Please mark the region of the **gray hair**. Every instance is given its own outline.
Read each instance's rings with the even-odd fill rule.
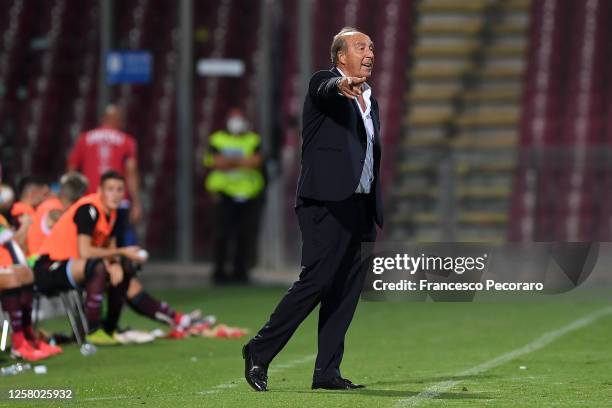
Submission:
[[[331,61],[334,68],[337,64],[337,56],[340,51],[346,52],[347,48],[347,44],[346,42],[345,35],[349,33],[356,33],[360,31],[353,27],[343,27],[333,38],[331,46]]]

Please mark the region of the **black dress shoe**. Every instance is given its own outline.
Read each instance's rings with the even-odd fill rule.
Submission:
[[[350,380],[344,378],[340,378],[351,388],[349,389],[356,389],[365,388],[365,385],[359,384],[355,384],[350,381]]]
[[[348,390],[360,388],[364,388],[364,386],[362,385],[353,384],[350,380],[347,380],[340,377],[337,377],[332,379],[323,381],[317,381],[312,383],[312,389],[342,390]]]
[[[245,359],[245,378],[248,384],[256,391],[267,391],[267,379],[268,381],[267,371],[268,367],[263,365],[256,365],[253,359],[253,354],[251,348],[248,343],[242,349],[243,358]]]

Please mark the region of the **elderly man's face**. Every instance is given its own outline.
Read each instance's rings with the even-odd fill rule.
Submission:
[[[374,46],[369,36],[362,33],[354,33],[346,36],[347,49],[343,59],[348,72],[344,73],[349,76],[362,77],[370,78],[374,64]]]

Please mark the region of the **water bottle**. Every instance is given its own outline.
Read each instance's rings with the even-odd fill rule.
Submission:
[[[17,363],[6,367],[2,367],[0,370],[0,376],[8,376],[20,374],[25,372],[26,371],[31,370],[31,365],[27,363]]]
[[[84,343],[80,348],[80,351],[83,356],[88,356],[93,355],[95,354],[97,350],[95,346],[92,344],[88,343]]]
[[[15,365],[9,365],[11,366],[3,367],[0,370],[0,376],[8,376],[15,375],[16,373],[15,369]]]

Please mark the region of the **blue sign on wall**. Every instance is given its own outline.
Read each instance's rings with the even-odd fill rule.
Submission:
[[[106,58],[106,76],[108,84],[133,83],[147,83],[151,82],[152,72],[152,56],[150,52],[146,51],[132,51],[114,50],[107,53]]]

